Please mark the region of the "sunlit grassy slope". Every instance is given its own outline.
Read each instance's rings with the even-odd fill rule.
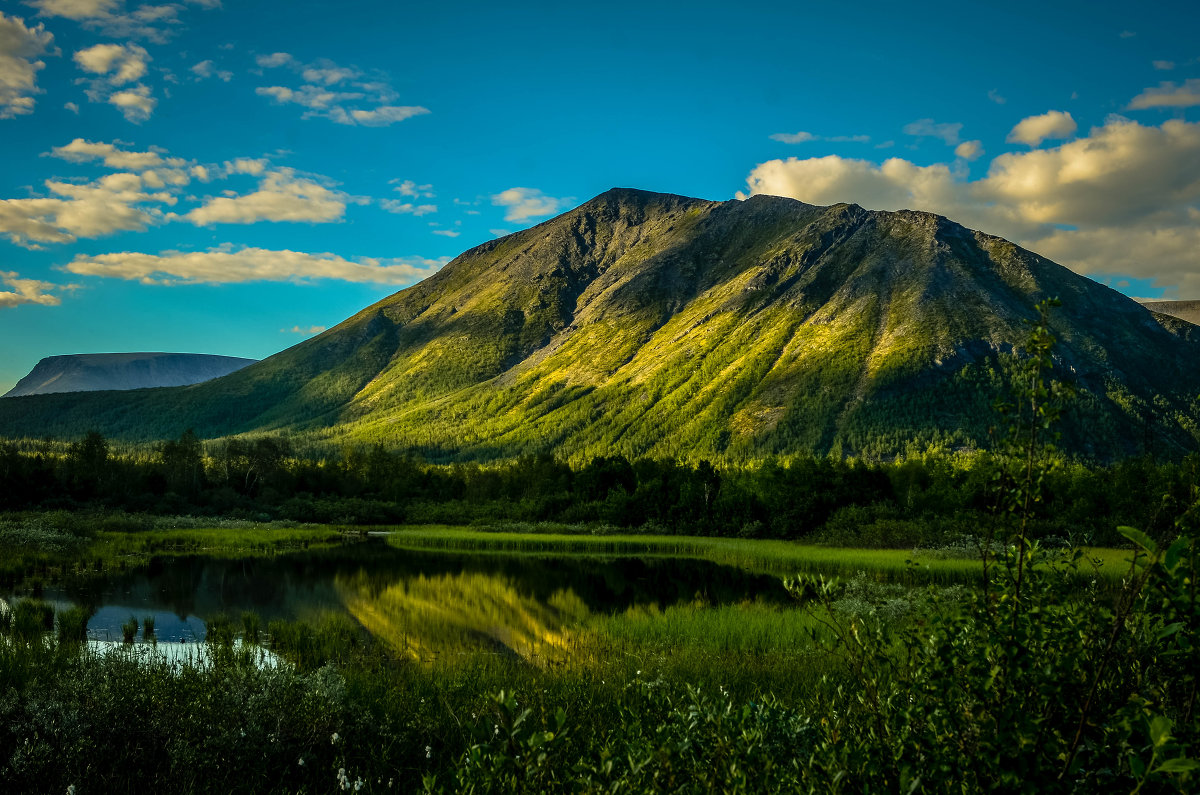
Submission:
[[[871,212],[850,204],[821,208],[774,196],[719,203],[617,188],[553,220],[467,251],[433,277],[373,305],[329,331],[235,374],[201,385],[165,390],[0,400],[0,436],[74,435],[88,428],[131,439],[162,438],[192,427],[204,436],[287,430],[334,442],[381,442],[435,459],[485,459],[548,451],[579,458],[614,454],[736,461],[799,452],[889,455],[915,447],[984,445],[1014,346],[1020,344],[1035,301],[1054,295],[1065,303],[1054,319],[1061,375],[1077,382],[1082,392],[1064,426],[1066,447],[1104,459],[1138,451],[1149,437],[1161,452],[1198,447],[1200,328],[1152,313],[1117,293],[1002,240],[923,212]]]

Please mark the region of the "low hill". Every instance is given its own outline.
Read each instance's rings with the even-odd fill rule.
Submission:
[[[190,385],[227,375],[254,363],[254,359],[202,354],[156,353],[114,353],[61,355],[44,358],[3,397],[103,390],[123,390]]]
[[[1141,302],[1143,306],[1152,311],[1182,319],[1196,325],[1200,325],[1200,301],[1145,301]]]
[[[614,454],[739,461],[803,452],[887,456],[932,446],[963,448],[986,446],[1013,359],[1037,300],[1057,296],[1064,304],[1053,318],[1058,371],[1081,391],[1063,426],[1065,447],[1081,455],[1107,459],[1139,453],[1147,443],[1172,454],[1198,449],[1200,328],[1148,311],[1129,298],[1004,240],[921,211],[875,212],[853,205],[818,207],[775,196],[720,202],[617,188],[545,223],[466,251],[432,277],[373,305],[328,331],[231,375],[201,385],[108,397],[46,396],[0,401],[0,436],[75,435],[90,427],[127,439],[163,438],[191,427],[204,436],[268,432],[302,433],[317,441],[380,443],[435,459],[491,459],[545,451],[576,457]]]

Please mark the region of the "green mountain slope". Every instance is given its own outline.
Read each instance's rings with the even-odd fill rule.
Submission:
[[[915,212],[871,212],[850,204],[819,208],[776,196],[718,203],[618,188],[544,224],[467,251],[435,275],[360,312],[332,330],[231,375],[201,385],[165,390],[0,400],[0,435],[74,434],[88,427],[132,439],[161,438],[191,426],[204,436],[280,430],[304,432],[327,441],[378,441],[436,458],[494,458],[552,449],[571,456],[614,454],[739,460],[804,451],[888,455],[929,444],[984,445],[1008,355],[1027,333],[1023,322],[1039,299],[1055,295],[1065,303],[1054,319],[1061,370],[1082,389],[1065,429],[1069,448],[1104,459],[1138,451],[1149,437],[1161,451],[1197,448],[1200,328],[1147,311],[1130,299],[999,238],[971,231],[939,216]]]

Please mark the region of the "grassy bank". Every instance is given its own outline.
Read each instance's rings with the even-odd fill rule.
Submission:
[[[751,571],[785,576],[803,573],[851,577],[861,572],[884,579],[939,584],[979,582],[983,572],[977,549],[966,546],[948,550],[904,550],[827,547],[780,540],[750,540],[697,536],[663,536],[630,534],[536,533],[439,525],[391,528],[387,540],[390,545],[400,548],[543,555],[547,554],[680,557],[702,559]],[[1087,548],[1076,576],[1083,578],[1099,577],[1110,582],[1118,582],[1129,573],[1130,550],[1107,548]]]
[[[12,587],[19,582],[53,582],[65,577],[82,576],[104,576],[106,572],[144,565],[154,556],[193,555],[240,557],[270,556],[307,549],[330,548],[358,536],[358,532],[323,526],[301,527],[233,521],[200,523],[189,517],[140,517],[138,523],[115,523],[99,518],[55,512],[40,514],[11,515],[0,520],[0,586]]]

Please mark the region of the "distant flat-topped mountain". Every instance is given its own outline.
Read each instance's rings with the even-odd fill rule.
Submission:
[[[490,459],[545,452],[581,458],[602,455],[743,461],[807,452],[883,457],[928,449],[985,447],[992,427],[1005,425],[992,408],[1007,386],[1036,301],[1057,296],[1064,305],[1053,314],[1058,373],[1077,384],[1080,393],[1062,425],[1064,449],[1106,460],[1146,450],[1177,453],[1200,447],[1200,327],[1147,310],[1119,293],[1006,241],[924,212],[874,212],[851,204],[820,207],[770,195],[722,202],[616,188],[554,219],[466,251],[433,276],[373,305],[328,331],[231,375],[194,386],[106,395],[50,395],[0,401],[0,436],[78,435],[90,428],[133,441],[165,438],[192,427],[203,436],[282,431],[304,433],[314,442],[382,444],[436,459]]]
[[[1155,312],[1176,317],[1187,321],[1195,325],[1200,325],[1200,301],[1196,300],[1189,301],[1141,301],[1143,306]]]
[[[118,353],[61,355],[44,358],[3,397],[57,393],[108,390],[127,390],[151,387],[181,386],[198,383],[227,375],[258,361],[253,359],[203,354],[153,353]]]

